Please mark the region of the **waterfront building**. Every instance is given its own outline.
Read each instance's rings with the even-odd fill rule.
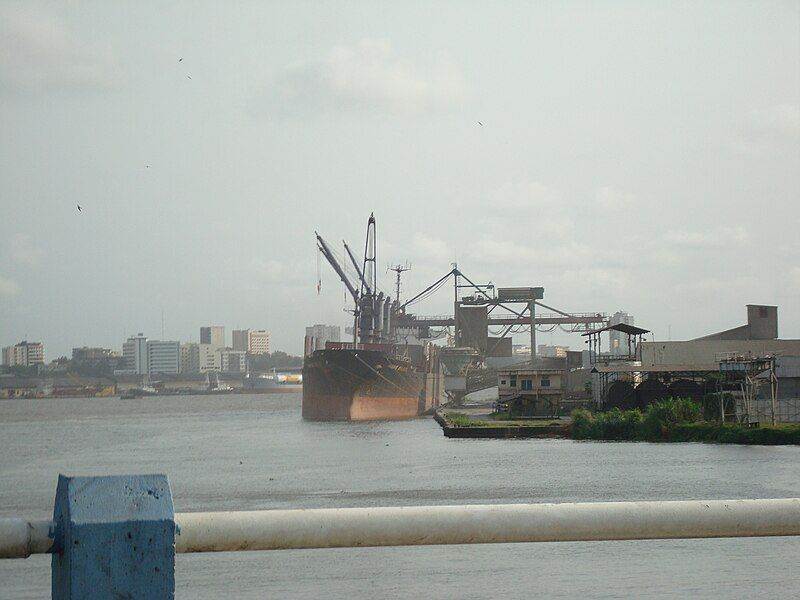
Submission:
[[[180,343],[176,341],[169,341],[149,340],[147,344],[148,368],[148,373],[153,374],[178,374],[180,367]]]
[[[148,357],[147,346],[148,338],[139,332],[136,336],[129,337],[127,341],[123,343],[123,356],[126,371],[137,374],[144,374],[148,373]]]
[[[216,348],[221,348],[225,347],[225,331],[224,326],[206,326],[200,328],[200,343],[210,345]]]
[[[219,359],[220,370],[224,372],[245,372],[247,369],[246,364],[246,352],[226,348],[217,350],[217,352]]]
[[[564,394],[566,383],[566,371],[555,364],[565,359],[543,359],[554,362],[552,366],[542,364],[539,359],[535,367],[529,362],[498,369],[498,385],[499,403],[506,405],[512,416],[537,416],[554,417],[559,415],[559,410],[564,398]]]
[[[40,342],[29,342],[24,340],[15,345],[3,348],[2,353],[2,361],[4,366],[22,366],[26,367],[44,363],[44,345]]]
[[[179,369],[180,373],[200,373],[200,361],[199,344],[195,343],[183,343],[180,347],[180,364]]]
[[[609,330],[609,354],[616,356],[628,354],[628,336],[624,332],[613,330]],[[617,324],[634,325],[634,317],[623,311],[618,311],[612,315],[609,321],[609,327]]]
[[[304,350],[305,356],[310,356],[315,350],[324,349],[327,342],[340,342],[340,327],[321,324],[316,324],[306,328],[304,344]]]

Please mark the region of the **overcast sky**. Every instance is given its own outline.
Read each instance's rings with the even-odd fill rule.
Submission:
[[[392,287],[386,264],[410,261],[404,289],[413,294],[449,270],[453,260],[474,280],[502,285],[543,285],[546,303],[567,311],[628,311],[659,339],[686,339],[743,324],[746,303],[778,304],[780,337],[800,337],[800,3],[796,2],[437,2],[191,2],[0,2],[0,346],[27,339],[44,341],[48,360],[85,344],[120,348],[125,336],[138,332],[160,339],[163,312],[166,338],[198,342],[200,325],[235,327],[269,328],[276,348],[299,354],[306,324],[348,324],[343,288],[325,263],[318,296],[315,228],[340,250],[343,237],[361,252],[367,216],[374,210],[378,223],[378,263],[385,288]],[[416,308],[422,315],[452,312],[452,292],[449,288]],[[582,347],[580,336],[554,332],[539,339]]]

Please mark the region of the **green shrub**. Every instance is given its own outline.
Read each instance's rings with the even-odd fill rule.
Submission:
[[[698,421],[701,416],[701,406],[690,399],[678,398],[668,398],[650,404],[646,410],[639,428],[639,439],[654,441],[668,439],[670,431],[679,423],[692,423]]]
[[[576,409],[571,413],[572,417],[571,428],[573,439],[598,439],[596,435],[594,416],[590,411],[583,409]]]

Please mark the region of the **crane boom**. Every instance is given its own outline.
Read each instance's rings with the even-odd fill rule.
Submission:
[[[323,238],[315,231],[319,250],[339,276],[353,298],[356,305],[356,309],[357,311],[359,300],[359,292],[350,281],[334,256],[330,248]]]
[[[351,251],[349,247],[345,241],[343,241],[344,247],[358,275],[361,282],[366,290],[366,294],[371,294],[372,292],[369,286],[364,277],[362,270]]]

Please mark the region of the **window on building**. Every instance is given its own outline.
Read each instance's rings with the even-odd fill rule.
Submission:
[[[517,383],[516,377],[514,376],[512,376],[510,380],[510,387],[516,387]]]
[[[501,385],[507,385],[507,380],[503,379],[502,381],[501,379]]]
[[[543,387],[550,387],[550,379],[548,378],[542,378],[541,381],[540,386]]]
[[[524,390],[531,390],[533,389],[532,384],[532,380],[524,379],[526,380],[522,380],[521,385],[521,389]]]

